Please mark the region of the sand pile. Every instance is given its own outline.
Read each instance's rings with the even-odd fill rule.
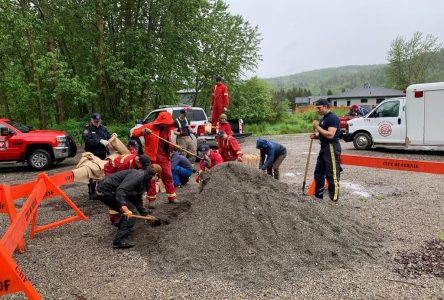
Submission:
[[[192,202],[190,209],[182,214],[162,232],[149,254],[150,266],[156,272],[168,274],[176,272],[198,272],[205,276],[217,276],[247,283],[272,283],[296,276],[300,276],[309,269],[323,269],[341,266],[346,267],[349,262],[359,260],[374,260],[379,251],[378,237],[375,232],[347,216],[347,211],[343,212],[343,208],[325,201],[321,203],[312,203],[309,198],[290,192],[290,187],[286,184],[275,180],[254,168],[238,163],[225,163],[210,170],[205,178],[200,192]]]

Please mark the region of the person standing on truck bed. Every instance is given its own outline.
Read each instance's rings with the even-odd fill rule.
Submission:
[[[102,125],[102,119],[100,113],[93,113],[91,116],[91,121],[85,126],[82,137],[83,137],[85,144],[85,151],[89,152],[103,160],[105,159],[108,153],[106,146],[108,145],[108,141],[111,137],[106,127]],[[96,199],[97,197],[95,192],[96,190],[96,182],[90,178],[88,186],[89,199]]]
[[[186,109],[181,109],[178,118],[175,119],[174,124],[176,130],[172,132],[177,136],[176,142],[179,146],[188,151],[196,155],[196,144],[191,137],[192,131],[188,118],[186,116]],[[195,161],[195,157],[191,155],[187,155],[187,157],[193,164]]]
[[[216,128],[220,115],[228,110],[229,103],[228,90],[227,86],[222,82],[222,77],[218,76],[216,78],[216,84],[213,89],[212,100],[212,122],[213,132],[215,133]]]
[[[330,103],[325,99],[320,99],[315,104],[319,114],[324,117],[319,121],[315,120],[311,123],[313,127],[319,134],[311,134],[311,139],[319,139],[321,144],[321,148],[318,156],[314,174],[315,184],[315,198],[323,199],[325,180],[326,177],[329,185],[328,187],[330,199],[335,202],[338,201],[339,195],[339,185],[340,173],[342,169],[340,165],[340,161],[341,147],[339,142],[340,130],[340,121],[337,115],[330,111]]]

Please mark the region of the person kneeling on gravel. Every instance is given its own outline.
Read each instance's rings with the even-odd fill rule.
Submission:
[[[199,164],[200,164],[200,170],[199,170],[196,178],[196,182],[199,183],[202,177],[202,175],[205,171],[210,169],[219,164],[223,163],[223,160],[221,156],[218,152],[214,151],[213,152],[209,146],[205,144],[201,147],[202,157]]]
[[[142,195],[147,189],[148,184],[151,180],[155,173],[150,164],[144,162],[143,168],[139,170],[133,169],[121,171],[106,177],[97,184],[97,193],[99,200],[113,210],[119,211],[121,215],[120,222],[117,224],[118,230],[113,242],[113,248],[128,248],[136,246],[132,241],[127,239],[130,234],[135,223],[135,219],[131,218],[136,209],[142,215],[146,215],[149,213],[143,207]]]

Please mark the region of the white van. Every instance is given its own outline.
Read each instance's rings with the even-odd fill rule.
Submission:
[[[444,82],[428,83],[411,85],[407,88],[405,97],[387,99],[382,102],[364,117],[351,120],[348,121],[345,133],[343,136],[344,141],[348,142],[353,141],[354,147],[359,150],[369,149],[375,146],[401,146],[405,147],[414,146],[444,146],[444,135],[442,131],[440,119],[444,112]]]

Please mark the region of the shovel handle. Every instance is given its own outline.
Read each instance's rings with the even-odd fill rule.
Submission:
[[[131,218],[141,219],[150,222],[148,223],[153,223],[157,220],[154,216],[150,215],[146,216],[134,215],[132,215]]]
[[[171,142],[153,133],[150,134],[152,135],[158,138],[158,139],[163,141],[171,145],[172,145],[177,148],[195,157],[200,159],[200,157],[195,154],[192,153],[178,145]]]
[[[314,140],[310,138],[310,142],[308,154],[305,168],[305,172],[304,177],[302,189],[303,194],[305,194],[305,187],[306,181],[308,170],[310,159],[312,147],[313,141]]]

